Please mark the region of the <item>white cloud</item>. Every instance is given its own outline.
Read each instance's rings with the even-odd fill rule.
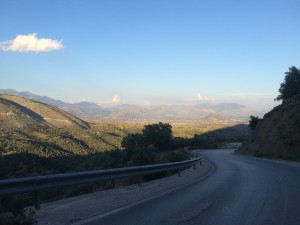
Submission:
[[[120,97],[117,95],[115,95],[112,100],[113,103],[116,104],[120,103],[121,101]]]
[[[64,47],[61,41],[43,38],[39,39],[36,37],[37,33],[32,33],[34,34],[22,35],[18,35],[13,39],[8,41],[2,42],[0,42],[0,50],[6,51],[21,52],[44,52],[63,49],[62,48]]]
[[[197,99],[201,101],[207,101],[210,99],[208,97],[202,96],[199,92],[197,95]]]

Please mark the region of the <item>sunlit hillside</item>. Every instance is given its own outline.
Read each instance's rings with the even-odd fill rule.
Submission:
[[[113,149],[120,148],[120,143],[123,137],[131,131],[135,131],[135,127],[129,126],[128,131],[125,125],[108,123],[90,124],[70,114],[55,107],[24,98],[14,96],[0,95],[0,120],[1,124],[0,133],[0,144],[1,154],[5,155],[17,153],[31,153],[46,157],[54,157],[68,155],[84,155]]]

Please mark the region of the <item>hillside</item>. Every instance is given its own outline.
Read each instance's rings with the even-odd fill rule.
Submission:
[[[12,96],[0,95],[0,122],[1,126],[0,128],[1,130],[6,129],[22,129],[20,128],[27,129],[41,129],[49,127],[47,123],[43,118],[43,117],[29,109],[21,105],[7,99],[8,98]],[[15,97],[20,99],[22,99],[19,97]]]
[[[28,123],[32,123],[31,120],[35,122],[36,125],[42,124],[51,127],[56,127],[61,128],[65,127],[80,128],[89,128],[88,123],[64,111],[52,106],[39,102],[25,98],[16,96],[6,95],[0,95],[0,109],[2,113],[0,118],[7,122],[8,121],[12,121],[16,123],[15,125],[11,122],[12,128],[16,127],[21,127]]]
[[[29,99],[21,97],[6,95],[0,95],[0,155],[4,156],[14,154],[29,153],[45,157],[54,157],[76,155],[85,155],[100,152],[107,150],[119,148],[122,137],[127,134],[127,130],[108,123],[100,125],[92,125],[62,110],[52,106]]]
[[[275,108],[264,116],[263,120],[258,123],[256,127],[245,141],[243,144],[242,148],[236,151],[240,153],[253,155],[260,156],[264,156],[288,159],[293,159],[300,160],[300,94],[287,100],[283,101],[283,103]]]

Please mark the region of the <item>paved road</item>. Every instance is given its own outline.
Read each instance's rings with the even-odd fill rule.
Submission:
[[[300,224],[300,165],[297,163],[292,163],[268,160],[264,160],[235,155],[232,150],[202,150],[201,153],[205,158],[210,160],[214,165],[214,170],[211,175],[191,185],[180,190],[131,208],[104,217],[88,223],[88,225],[98,224],[113,225],[145,225],[184,225],[188,224],[195,225],[274,225],[293,225]]]

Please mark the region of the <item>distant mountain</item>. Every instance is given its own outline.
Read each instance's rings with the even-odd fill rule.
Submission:
[[[29,92],[19,92],[12,89],[0,89],[0,94],[4,94],[17,96],[31,99],[37,101],[60,108],[76,116],[84,118],[89,117],[93,117],[98,115],[103,116],[105,113],[101,107],[95,103],[83,101],[84,102],[74,103],[75,104],[66,103],[62,101],[50,98],[46,96],[41,96],[33,94]]]
[[[157,106],[156,108],[153,108],[151,112],[158,117],[160,117],[164,115],[169,119],[194,119],[196,120],[204,117],[213,112],[214,111],[209,108],[203,107],[204,108],[199,108],[195,106],[181,105],[165,105],[161,106]]]
[[[226,123],[233,122],[233,120],[221,114],[212,114],[208,115],[208,116],[201,119],[200,120],[200,121],[212,123],[218,122],[218,123],[222,122],[220,123]]]
[[[248,107],[233,103],[224,103],[219,105],[205,106],[200,107],[197,105],[163,105],[159,106],[145,107],[129,105],[124,105],[118,106],[111,108],[105,110],[111,111],[106,114],[106,118],[112,118],[116,120],[121,120],[144,119],[156,119],[179,120],[202,120],[212,114],[217,114],[224,117],[228,117],[228,119],[236,119],[243,120],[248,119],[251,114],[255,114],[255,111]]]
[[[142,107],[134,105],[128,104],[120,104],[122,105],[118,105],[106,108],[106,110],[113,112],[124,110],[142,110]]]
[[[211,108],[219,112],[229,111],[233,110],[237,110],[244,109],[245,107],[245,106],[235,103],[219,103],[221,104],[213,105]]]
[[[0,94],[12,95],[22,97],[32,99],[41,102],[58,107],[62,107],[66,105],[68,103],[64,103],[63,101],[53,99],[46,96],[42,96],[36,95],[32,93],[28,92],[19,92],[12,89],[0,89]]]
[[[101,117],[105,115],[106,114],[106,110],[105,110],[100,106],[96,104],[97,103],[82,101],[84,102],[80,102],[72,104],[64,104],[66,105],[59,107],[62,109],[72,114],[82,118],[88,118]]]
[[[246,106],[235,103],[221,103],[211,106],[211,107],[216,113],[224,115],[230,118],[240,118],[238,119],[246,118],[248,119],[251,114],[256,114],[256,112],[252,109]]]
[[[139,106],[127,104],[113,106],[105,108],[91,102],[82,102],[71,104],[67,103],[44,96],[40,96],[27,92],[18,92],[11,89],[5,90],[0,88],[0,93],[14,95],[28,98],[58,107],[72,114],[81,118],[88,118],[102,120],[148,120],[152,119],[159,120],[197,120],[202,119],[212,114],[219,114],[229,118],[230,119],[236,119],[243,120],[248,119],[251,114],[256,115],[256,112],[249,107],[234,103],[224,103],[212,105],[208,104],[190,105],[170,105],[148,106]]]

